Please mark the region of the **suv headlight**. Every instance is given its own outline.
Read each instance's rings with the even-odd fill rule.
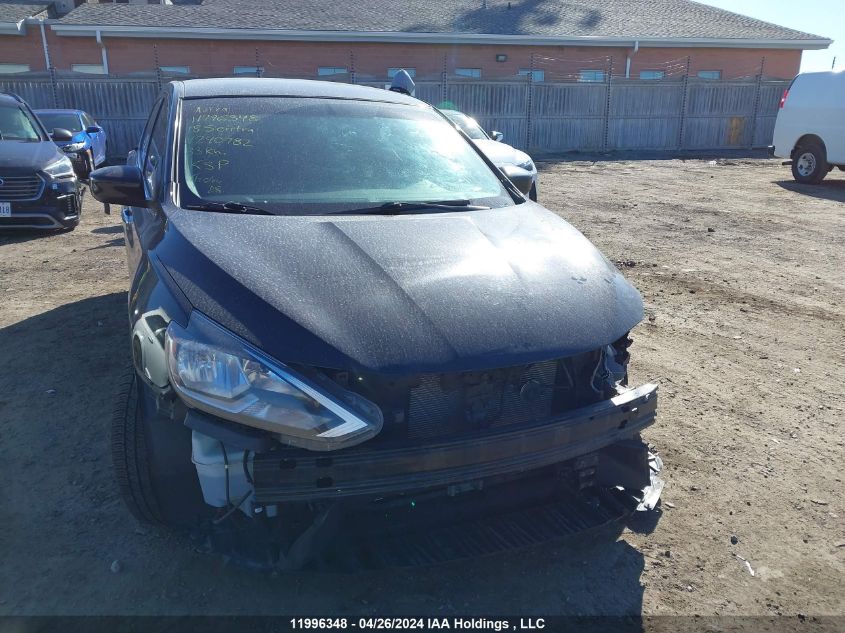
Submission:
[[[271,358],[198,312],[193,311],[186,330],[174,321],[169,324],[166,334],[166,353],[170,380],[175,390],[187,405],[238,423],[267,430],[277,434],[280,440],[291,445],[318,451],[334,450],[359,444],[375,436],[382,429],[383,419],[380,409],[369,401],[332,383],[320,385]]]
[[[64,156],[46,166],[43,170],[46,174],[53,178],[60,178],[74,175],[73,167],[72,163],[68,157]]]
[[[62,146],[61,149],[66,152],[76,152],[84,149],[85,145],[84,140],[79,142],[72,143]]]

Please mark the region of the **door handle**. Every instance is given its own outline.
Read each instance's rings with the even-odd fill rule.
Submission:
[[[128,225],[133,224],[134,220],[132,212],[129,207],[123,207],[121,214],[121,218],[124,224]]]

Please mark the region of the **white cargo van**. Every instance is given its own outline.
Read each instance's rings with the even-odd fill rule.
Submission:
[[[801,73],[793,81],[782,97],[774,131],[774,145],[773,152],[775,156],[791,159],[792,173],[796,181],[804,183],[819,183],[833,167],[838,167],[845,172],[845,71]]]

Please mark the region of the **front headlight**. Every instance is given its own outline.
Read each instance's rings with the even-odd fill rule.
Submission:
[[[74,175],[73,166],[69,158],[63,156],[47,166],[43,169],[44,173],[54,178],[59,178]]]
[[[66,152],[75,152],[83,150],[85,146],[85,142],[83,141],[81,142],[72,143],[62,146],[61,149]]]
[[[531,172],[535,171],[535,166],[532,160],[533,159],[529,159],[522,163],[519,163],[517,166],[527,171]]]
[[[269,357],[195,310],[186,329],[171,321],[166,333],[166,349],[169,376],[175,390],[187,405],[238,423],[267,430],[277,434],[280,440],[288,444],[312,450],[325,451],[349,447],[370,439],[381,430],[383,422],[381,411],[377,406],[360,396],[329,383],[320,385]]]

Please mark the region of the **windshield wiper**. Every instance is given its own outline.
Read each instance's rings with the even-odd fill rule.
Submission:
[[[195,204],[185,205],[183,208],[194,210],[200,210],[247,214],[276,215],[271,211],[264,208],[244,204],[232,201],[223,203],[215,202],[204,202],[200,204]]]
[[[472,205],[470,200],[463,199],[459,200],[434,201],[426,202],[401,202],[397,201],[385,203],[377,206],[354,209],[337,212],[344,214],[383,214],[400,213],[408,211],[433,210],[454,211],[458,210],[463,211],[486,210],[491,209],[488,206]]]

